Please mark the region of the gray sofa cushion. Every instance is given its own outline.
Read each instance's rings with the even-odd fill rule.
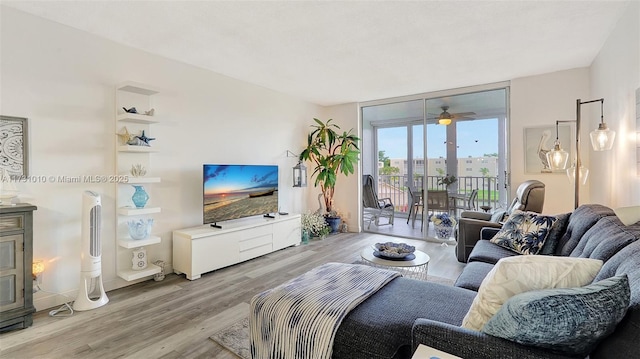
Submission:
[[[626,315],[616,328],[613,334],[603,340],[589,357],[592,359],[637,358],[639,354],[640,332],[640,241],[636,241],[622,249],[607,261],[595,279],[597,281],[617,275],[627,274],[631,291],[630,298],[630,305]],[[636,224],[625,228],[626,231],[632,231],[636,233],[640,233],[640,224]]]
[[[520,255],[512,250],[502,247],[491,242],[487,240],[479,240],[476,244],[472,252],[469,257],[469,263],[474,262],[483,262],[491,264],[495,264],[500,259],[506,257]]]
[[[399,351],[411,357],[412,328],[414,321],[418,318],[426,318],[459,326],[470,307],[476,293],[466,289],[410,279],[401,277],[393,280],[374,295],[366,300],[348,314],[339,327],[335,337],[333,358],[337,359],[342,358],[393,358]]]
[[[613,332],[616,326],[624,316],[629,304],[629,284],[626,274],[609,278],[583,287],[571,288],[559,288],[525,292],[516,295],[509,299],[481,330],[485,333],[523,344],[545,348],[570,355],[587,356],[596,346],[601,339]]]
[[[605,262],[627,245],[638,240],[640,236],[640,232],[634,232],[622,224],[616,216],[609,216],[601,219],[588,230],[575,248],[569,256],[576,257],[600,259]]]
[[[539,254],[547,255],[551,255],[555,253],[556,248],[562,237],[566,231],[569,221],[570,213],[564,213],[556,216],[557,220],[550,231]]]
[[[575,249],[585,233],[602,217],[610,216],[614,216],[615,214],[611,208],[596,204],[584,205],[577,208],[570,216],[566,231],[559,241],[556,247],[555,254],[558,255],[569,256],[574,249]]]
[[[457,279],[454,285],[457,287],[468,289],[477,292],[483,280],[495,265],[483,262],[475,261],[477,262],[469,262],[466,266],[464,271],[460,275]]]

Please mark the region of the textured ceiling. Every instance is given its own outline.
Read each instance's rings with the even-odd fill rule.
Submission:
[[[271,1],[249,2],[187,1],[3,1],[2,4],[134,47],[323,105],[372,100],[487,83],[590,65],[629,3],[615,1],[425,1],[405,2]]]

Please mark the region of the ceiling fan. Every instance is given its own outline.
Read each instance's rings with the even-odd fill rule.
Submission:
[[[432,115],[432,117],[427,118],[433,120],[438,120],[438,124],[443,125],[450,125],[453,119],[460,119],[467,118],[467,116],[473,116],[477,114],[474,112],[452,113],[454,114],[448,112],[449,106],[443,105],[445,106],[441,106],[442,112],[438,115]]]

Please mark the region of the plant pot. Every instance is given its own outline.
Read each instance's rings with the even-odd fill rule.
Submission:
[[[341,219],[340,217],[325,217],[325,220],[330,227],[331,228],[331,232],[329,233],[336,233],[338,232],[340,227]]]
[[[434,225],[434,227],[435,233],[437,238],[443,240],[448,240],[451,236],[454,227],[450,226],[438,225]]]

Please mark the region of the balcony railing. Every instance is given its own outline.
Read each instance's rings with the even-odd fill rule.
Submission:
[[[422,188],[424,176],[416,176],[410,181],[407,175],[379,175],[378,184],[378,198],[390,198],[395,207],[395,211],[399,213],[409,213],[408,207],[411,202],[409,196],[409,192],[407,186],[411,184],[412,188]],[[497,208],[500,202],[498,184],[496,177],[458,177],[458,179],[453,185],[456,189],[457,193],[470,193],[473,189],[478,189],[478,195],[476,203],[477,207],[476,210],[480,210],[480,206],[489,206],[493,208]],[[444,176],[426,176],[427,184],[426,188],[429,190],[447,190],[446,186],[437,183]]]

